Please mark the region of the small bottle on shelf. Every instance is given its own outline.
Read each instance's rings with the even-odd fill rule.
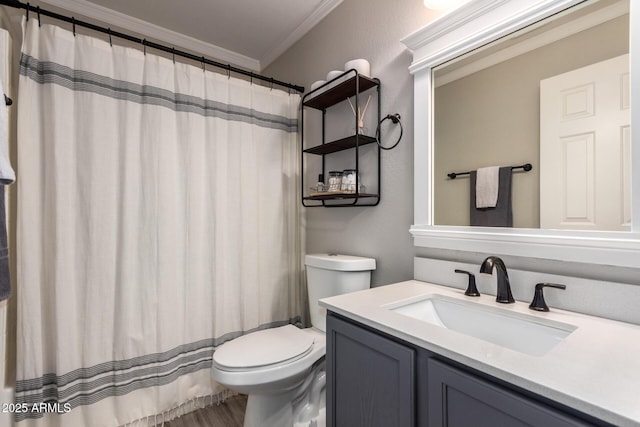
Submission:
[[[324,192],[325,188],[324,180],[324,176],[323,174],[319,174],[318,176],[318,180],[316,186],[316,191],[319,192]]]

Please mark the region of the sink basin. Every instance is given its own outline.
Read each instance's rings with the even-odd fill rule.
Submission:
[[[436,294],[432,294],[408,301],[404,301],[384,306],[394,312],[420,320],[427,323],[448,329],[520,352],[534,356],[540,356],[546,353],[573,332],[577,328],[572,325],[498,308]]]

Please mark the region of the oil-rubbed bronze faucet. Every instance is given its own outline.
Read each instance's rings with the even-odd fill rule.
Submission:
[[[470,272],[465,270],[455,269],[454,271],[455,273],[459,273],[466,274],[468,277],[468,283],[467,288],[464,295],[476,297],[481,295],[480,294],[478,290],[477,290],[475,278],[474,274]]]
[[[497,273],[497,288],[496,301],[500,303],[514,303],[515,301],[512,295],[506,266],[500,258],[495,256],[489,256],[482,262],[480,269],[480,273],[488,274],[492,274],[495,266]]]
[[[549,310],[544,298],[543,292],[543,288],[548,287],[559,289],[566,289],[566,286],[562,284],[544,283],[538,283],[535,287],[534,297],[529,307],[532,310],[548,312]]]

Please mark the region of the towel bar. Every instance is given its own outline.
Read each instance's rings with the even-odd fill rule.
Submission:
[[[525,163],[527,164],[516,166],[511,166],[511,170],[518,169],[522,169],[526,172],[530,171],[534,167],[529,163]],[[463,175],[467,175],[471,173],[471,171],[465,171],[467,172],[451,173],[447,174],[447,175],[450,179],[454,179],[458,176]]]

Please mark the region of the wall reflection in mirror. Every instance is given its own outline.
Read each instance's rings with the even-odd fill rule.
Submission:
[[[533,170],[514,169],[511,175],[511,204],[512,226],[518,228],[597,230],[630,230],[630,217],[629,36],[629,0],[588,1],[449,62],[434,69],[434,142],[433,149],[434,225],[495,225],[478,223],[475,214],[475,174],[449,178],[448,173],[472,171],[491,166],[507,167],[532,163]],[[504,185],[498,185],[498,197],[506,197]]]

